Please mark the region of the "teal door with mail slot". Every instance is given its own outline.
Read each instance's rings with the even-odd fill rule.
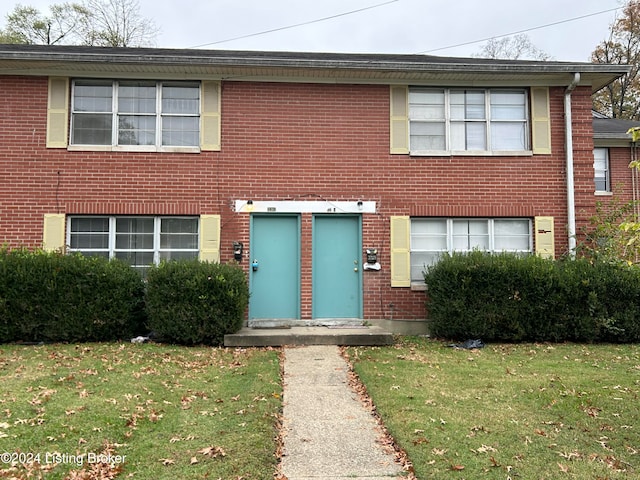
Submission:
[[[312,314],[315,319],[362,319],[361,215],[314,215],[313,219],[312,270]]]
[[[296,320],[300,318],[300,215],[253,214],[251,218],[249,273],[250,286],[249,319],[253,321],[266,320]]]

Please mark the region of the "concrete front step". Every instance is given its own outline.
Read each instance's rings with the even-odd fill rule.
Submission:
[[[302,326],[287,328],[255,328],[245,327],[237,333],[224,335],[224,346],[229,347],[246,347],[320,345],[368,346],[377,345],[393,345],[393,334],[378,326]]]

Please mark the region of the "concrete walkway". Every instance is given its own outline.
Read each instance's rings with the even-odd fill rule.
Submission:
[[[358,394],[349,386],[347,374],[349,366],[340,354],[337,346],[320,346],[288,347],[284,350],[283,458],[280,471],[288,480],[327,479],[385,479],[402,478],[402,467],[396,463],[393,454],[385,451],[379,441],[383,438],[376,421],[358,399]]]

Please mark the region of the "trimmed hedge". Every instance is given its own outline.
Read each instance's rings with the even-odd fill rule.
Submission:
[[[97,257],[16,250],[0,250],[0,343],[15,342],[75,342],[127,340],[152,330],[155,339],[181,344],[222,344],[224,335],[238,331],[242,325],[249,296],[245,274],[238,266],[201,263],[197,260],[164,263],[160,266],[150,268],[145,279],[126,263]]]
[[[0,342],[22,341],[27,342],[53,342],[108,341],[137,335],[144,330],[143,286],[139,275],[126,264],[97,257],[84,257],[80,255],[64,255],[57,253],[31,252],[24,250],[0,250]]]
[[[195,261],[168,262],[150,269],[147,276],[146,308],[148,316],[148,324],[155,336],[167,341],[183,344],[209,344],[222,345],[225,334],[238,332],[242,325],[249,298],[248,286],[244,272],[239,266]]]
[[[480,252],[448,255],[426,272],[428,318],[432,335],[455,339],[481,338],[486,341],[511,341],[640,342],[640,269],[602,263],[592,263],[585,259],[555,261],[543,259],[536,256],[520,257],[507,254],[491,254]]]

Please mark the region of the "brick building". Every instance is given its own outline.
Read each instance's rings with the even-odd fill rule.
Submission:
[[[9,246],[43,247],[120,258],[141,269],[165,259],[196,257],[219,262],[239,261],[247,273],[251,291],[249,324],[311,324],[416,320],[425,318],[422,270],[442,253],[476,248],[557,256],[571,250],[578,230],[594,212],[599,169],[594,170],[594,137],[590,94],[627,72],[627,67],[597,64],[448,58],[416,55],[330,54],[0,45],[0,242]],[[611,155],[626,155],[631,149],[618,145]]]

